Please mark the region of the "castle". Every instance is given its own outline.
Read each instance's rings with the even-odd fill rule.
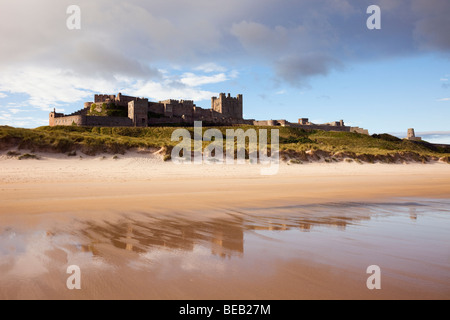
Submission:
[[[243,99],[241,94],[235,97],[222,93],[217,97],[212,97],[211,102],[211,109],[204,109],[195,105],[192,100],[175,100],[171,99],[157,102],[152,102],[145,98],[141,98],[123,95],[119,93],[115,95],[96,94],[94,98],[94,102],[86,102],[83,109],[69,115],[65,115],[54,111],[50,113],[49,120],[49,126],[55,126],[59,125],[66,126],[70,125],[87,126],[124,127],[145,127],[155,125],[186,125],[193,124],[194,121],[202,121],[208,124],[226,125],[241,124],[253,124],[253,120],[243,120]]]
[[[216,125],[221,126],[231,125],[282,126],[287,126],[308,129],[316,129],[328,131],[336,131],[353,132],[368,134],[367,130],[356,127],[345,126],[343,120],[322,124],[316,124],[309,122],[308,118],[300,118],[298,123],[292,123],[285,120],[275,120],[257,121],[253,119],[243,119],[243,96],[239,93],[236,98],[221,92],[218,97],[211,97],[211,109],[204,109],[195,105],[192,100],[176,100],[172,99],[156,102],[152,102],[147,99],[123,95],[119,93],[116,95],[96,94],[93,102],[86,102],[83,109],[69,115],[58,113],[54,110],[49,116],[49,126],[69,126],[73,125],[82,126],[123,127],[141,127],[171,125],[188,126],[193,125],[194,121],[202,121],[206,125]]]

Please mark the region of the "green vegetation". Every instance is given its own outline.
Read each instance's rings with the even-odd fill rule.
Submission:
[[[107,116],[116,117],[128,117],[128,108],[115,105],[114,103],[110,104],[111,105],[106,106],[106,114]]]
[[[388,141],[396,142],[401,141],[401,139],[397,137],[387,134],[373,134],[372,137],[374,138],[383,140]]]
[[[128,109],[127,107],[117,106],[116,104],[112,103],[106,104],[108,103],[103,103],[100,108],[97,104],[93,103],[90,108],[90,109],[88,113],[89,116],[101,116],[122,117],[127,117],[128,115]]]
[[[9,151],[8,153],[7,151],[7,156],[13,157],[18,156],[22,155],[21,154],[20,152],[13,151]]]
[[[289,164],[303,164],[303,162],[301,160],[297,159],[291,159],[290,161],[289,159]]]
[[[25,153],[27,154],[22,155],[18,157],[18,160],[36,159],[38,159],[40,158],[36,155],[32,154]]]
[[[307,130],[285,127],[278,127],[280,136],[280,148],[281,158],[285,161],[293,160],[292,164],[320,160],[330,162],[347,161],[351,159],[358,163],[373,163],[377,162],[398,163],[405,161],[427,162],[440,159],[450,163],[450,148],[436,146],[423,141],[414,141],[404,140],[385,134],[371,136],[346,132],[328,132],[317,130]],[[163,148],[161,154],[166,161],[170,159],[170,153],[173,147],[179,143],[170,139],[175,127],[156,127],[142,128],[126,127],[110,128],[67,126],[41,127],[34,129],[24,129],[0,126],[0,150],[8,150],[16,147],[20,150],[26,149],[32,151],[65,153],[69,156],[76,156],[78,151],[88,155],[95,155],[100,153],[121,154],[132,148]],[[274,127],[239,126],[241,127],[217,127],[223,134],[225,143],[227,129],[257,129],[268,129],[269,138],[268,144],[270,148],[270,131]],[[193,137],[194,128],[187,128]],[[203,127],[204,133],[209,127]],[[203,142],[204,147],[210,142]]]
[[[96,110],[97,106],[95,103],[92,103],[89,111],[88,115],[93,115],[98,112]]]

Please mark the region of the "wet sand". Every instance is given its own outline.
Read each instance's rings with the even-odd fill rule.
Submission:
[[[333,164],[281,165],[277,176],[260,176],[258,166],[246,165],[239,166],[175,165],[141,154],[114,160],[110,156],[79,159],[64,158],[21,161],[1,158],[0,191],[0,299],[7,299],[261,299],[450,299],[449,212],[450,164],[363,165],[343,163]],[[79,265],[82,271],[82,289],[71,291],[66,288],[66,267],[73,264]],[[382,273],[382,290],[368,290],[366,268],[373,264],[381,265]]]

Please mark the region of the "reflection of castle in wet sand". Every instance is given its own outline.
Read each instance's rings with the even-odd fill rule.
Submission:
[[[229,213],[229,218],[219,218],[202,221],[192,221],[182,218],[152,218],[148,216],[142,216],[142,219],[135,219],[125,218],[116,223],[106,222],[102,223],[86,222],[81,232],[88,238],[89,243],[82,246],[82,251],[89,251],[98,256],[103,256],[102,247],[110,243],[116,248],[138,253],[145,253],[155,249],[162,249],[193,251],[196,245],[210,248],[211,254],[222,257],[242,256],[244,252],[244,233],[254,231],[283,231],[295,229],[303,231],[309,231],[316,226],[335,227],[343,230],[350,224],[370,219],[372,213],[370,209],[362,207],[358,208],[360,214],[355,216],[354,211],[350,217],[345,214],[345,207],[332,214],[323,214],[325,208],[312,206],[304,209],[307,211],[292,215],[293,207],[271,209],[274,214],[268,215],[256,214],[252,212]],[[291,214],[286,214],[289,210]]]
[[[411,207],[410,209],[409,207],[409,216],[411,220],[417,220],[417,212],[415,207]]]
[[[198,211],[137,213],[95,215],[85,219],[86,215],[61,219],[58,213],[46,216],[30,228],[14,223],[0,228],[0,299],[176,299],[241,299],[245,300],[272,299],[374,298],[373,293],[366,290],[366,269],[368,264],[379,263],[389,274],[387,279],[399,284],[385,297],[398,299],[426,297],[432,299],[448,298],[449,279],[448,256],[450,203],[448,199],[424,199],[414,200],[399,199],[394,202],[307,204],[266,208],[226,209],[203,212]],[[65,285],[68,275],[64,276],[69,264],[81,267],[82,291],[68,291]]]
[[[107,243],[112,243],[114,247],[138,253],[144,253],[149,251],[153,248],[165,248],[175,250],[181,250],[192,251],[196,244],[210,247],[212,254],[224,257],[229,257],[243,254],[244,232],[242,219],[230,220],[215,219],[211,221],[196,222],[183,220],[160,219],[162,220],[140,221],[123,221],[116,224],[107,223],[102,225],[91,222],[86,222],[87,226],[83,229],[82,233],[89,238],[90,244],[81,246],[83,251],[89,251],[96,255],[102,256],[101,245]]]

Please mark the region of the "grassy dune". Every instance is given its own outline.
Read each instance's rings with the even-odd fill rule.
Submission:
[[[328,162],[338,161],[377,162],[395,163],[405,161],[426,162],[440,160],[450,162],[450,148],[438,147],[426,142],[418,142],[399,139],[387,134],[369,136],[355,133],[341,132],[328,132],[317,130],[307,130],[285,127],[276,127],[279,128],[281,157],[284,160],[299,163],[306,161],[324,160]],[[26,129],[3,126],[0,129],[0,150],[9,150],[13,149],[26,150],[33,152],[47,152],[64,153],[71,156],[77,151],[89,155],[95,155],[100,153],[123,154],[128,150],[135,148],[164,148],[167,155],[178,142],[170,140],[175,127],[121,128],[78,127],[74,126],[41,127],[34,129]],[[226,129],[264,129],[268,129],[270,139],[270,127],[241,126],[241,127],[218,127],[226,140]],[[186,128],[191,132],[193,137],[193,128]],[[203,142],[205,147],[209,142]],[[203,131],[209,129],[204,126]]]

